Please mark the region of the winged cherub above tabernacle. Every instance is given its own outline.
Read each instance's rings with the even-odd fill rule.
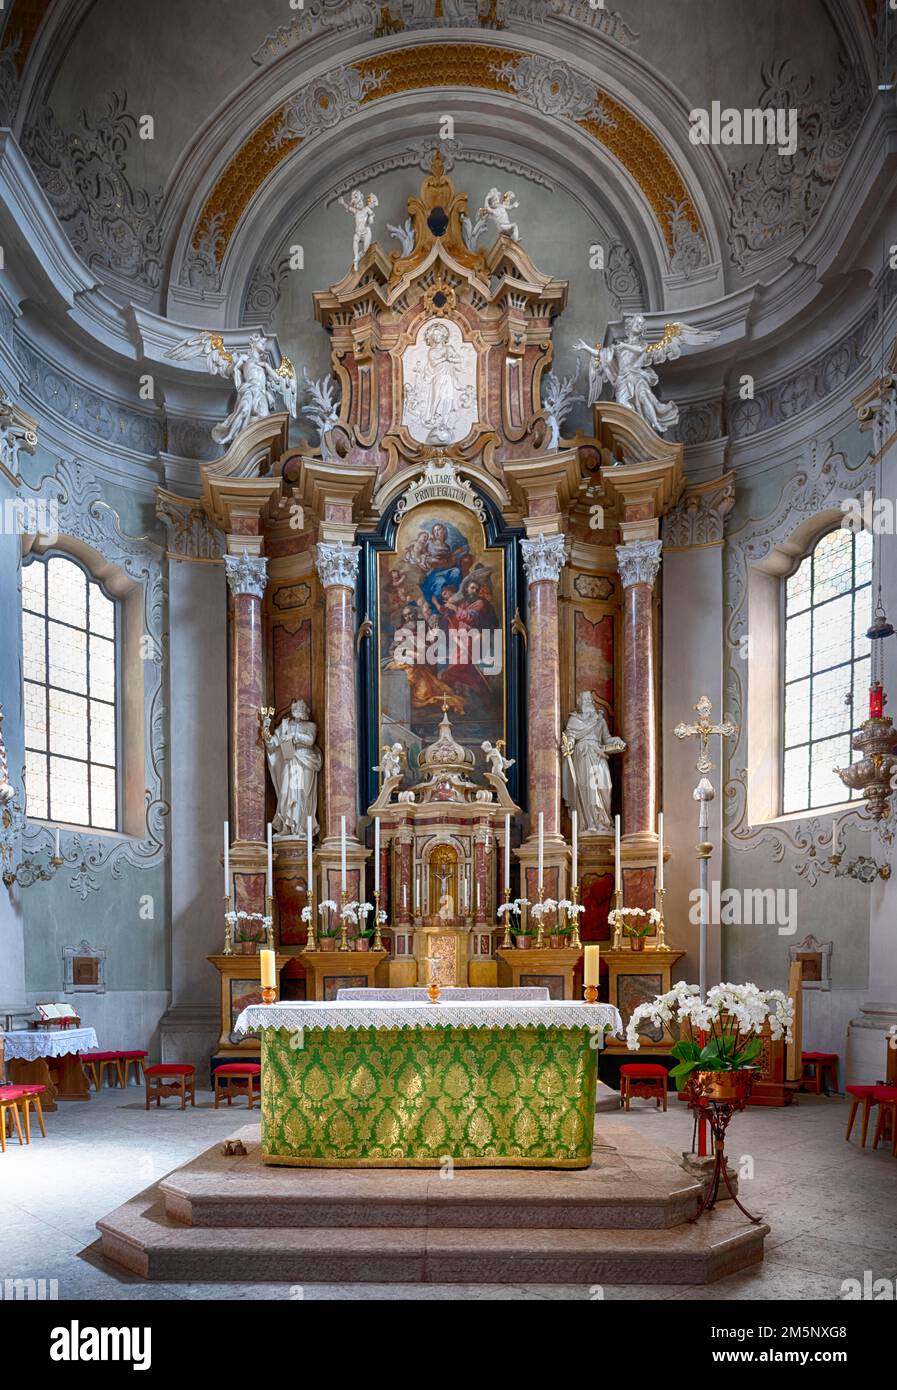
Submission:
[[[232,379],[236,392],[236,401],[233,409],[226,419],[212,429],[211,433],[216,442],[227,445],[253,420],[266,417],[276,409],[278,396],[282,398],[286,410],[292,416],[296,414],[297,398],[296,376],[291,360],[284,355],[276,368],[270,357],[268,338],[262,332],[251,335],[247,351],[233,353],[226,347],[222,334],[201,332],[170,349],[166,355],[180,362],[204,356],[209,373]]]
[[[662,433],[676,424],[679,414],[678,408],[674,402],[661,402],[651,389],[659,383],[653,365],[680,357],[684,347],[714,342],[719,336],[718,331],[702,331],[682,322],[672,322],[665,325],[662,337],[654,343],[648,343],[646,317],[638,314],[624,318],[624,337],[605,348],[593,347],[581,340],[575,345],[576,350],[588,352],[592,358],[589,375],[589,404],[595,404],[600,398],[603,385],[606,381],[613,391],[616,402],[635,411],[657,432]]]

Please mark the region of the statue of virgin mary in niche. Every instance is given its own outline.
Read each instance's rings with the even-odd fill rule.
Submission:
[[[445,445],[453,442],[466,432],[461,425],[462,418],[473,402],[473,386],[467,378],[467,369],[461,353],[452,341],[448,325],[440,320],[430,324],[424,332],[425,356],[417,365],[413,380],[405,387],[405,417],[422,428],[427,444]]]

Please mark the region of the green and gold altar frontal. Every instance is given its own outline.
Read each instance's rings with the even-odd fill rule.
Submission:
[[[312,1167],[440,1167],[448,1161],[463,1167],[585,1168],[591,1164],[598,1053],[606,1030],[621,1027],[618,1011],[607,1004],[553,1003],[425,1004],[419,1005],[318,1003],[249,1006],[238,1019],[237,1032],[260,1034],[262,1063],[261,1144],[264,1163]]]

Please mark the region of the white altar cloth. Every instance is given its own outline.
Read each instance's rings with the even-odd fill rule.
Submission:
[[[98,1048],[97,1036],[94,1027],[55,1029],[16,1030],[3,1033],[4,1051],[6,1060],[34,1061],[38,1059],[94,1050]]]
[[[288,1030],[311,1029],[357,1029],[370,1028],[391,1029],[444,1027],[455,1028],[552,1027],[589,1030],[602,1035],[607,1024],[613,1032],[623,1034],[620,1012],[610,1004],[587,1004],[576,1001],[535,1002],[527,1001],[493,1002],[452,1002],[397,1004],[377,1001],[358,1003],[310,1001],[248,1006],[236,1020],[235,1033],[240,1034],[271,1028]]]

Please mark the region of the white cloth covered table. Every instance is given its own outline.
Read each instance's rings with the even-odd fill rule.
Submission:
[[[299,1002],[252,1005],[243,1010],[236,1022],[235,1033],[240,1034],[271,1028],[290,1031],[301,1029],[359,1029],[454,1028],[555,1027],[602,1032],[608,1023],[614,1032],[622,1033],[622,1021],[618,1010],[610,1004],[587,1004],[574,1001],[513,1001],[453,1002],[395,1004],[387,1002]]]
[[[534,1002],[548,1002],[551,996],[547,987],[528,986],[506,987],[464,987],[450,986],[441,988],[440,997],[441,1002],[525,1001]],[[335,1002],[390,1002],[398,1004],[413,1002],[429,1001],[427,988],[422,986],[395,988],[338,988]]]
[[[72,1053],[80,1053],[97,1049],[98,1043],[95,1029],[91,1027],[82,1028],[18,1030],[2,1033],[6,1060],[34,1061],[43,1058],[59,1057]]]

